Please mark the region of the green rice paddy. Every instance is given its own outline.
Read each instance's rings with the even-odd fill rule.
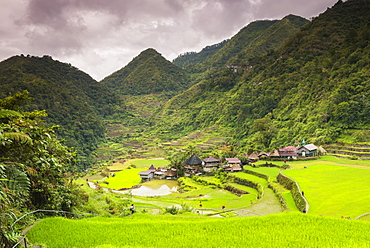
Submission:
[[[115,172],[115,176],[103,180],[109,184],[102,184],[104,187],[117,190],[119,189],[126,188],[131,188],[132,186],[140,184],[141,180],[140,176],[138,175],[141,170],[142,172],[142,169],[133,168],[131,169],[127,169],[117,172]]]
[[[158,167],[164,167],[168,166],[170,162],[164,159],[131,159],[123,163],[116,163],[116,167],[114,164],[108,168],[112,170],[117,170],[121,169],[121,171],[115,172],[113,177],[110,177],[104,180],[107,184],[101,185],[107,188],[118,190],[124,188],[131,188],[132,186],[140,184],[141,180],[139,173],[142,171],[149,169],[150,166],[153,165],[157,168]]]
[[[46,247],[166,247],[370,247],[370,239],[367,234],[370,229],[369,214],[358,220],[353,219],[360,215],[370,211],[370,162],[323,156],[318,160],[288,162],[293,169],[283,170],[271,167],[246,167],[248,169],[270,176],[270,183],[275,185],[286,200],[290,212],[284,213],[273,192],[268,186],[267,180],[245,173],[235,173],[236,176],[260,183],[264,188],[264,197],[257,200],[257,192],[250,188],[231,183],[234,186],[252,193],[240,196],[233,194],[214,185],[206,186],[189,178],[183,180],[189,191],[156,197],[132,197],[138,212],[130,217],[112,218],[95,217],[90,219],[72,220],[57,218],[45,219],[34,227],[27,235],[32,244],[42,244]],[[298,213],[290,192],[277,183],[275,178],[279,171],[297,181],[310,205],[309,214]],[[116,176],[108,179],[109,187],[113,187],[117,181],[119,187],[137,184],[133,179],[138,177],[138,173],[152,165],[145,161],[134,160],[133,164],[138,168],[127,169],[116,173]],[[249,217],[227,218],[209,218],[204,215],[208,209],[221,209],[222,205],[226,207],[224,216],[228,216],[228,209],[233,209],[234,214]],[[180,205],[190,209],[190,212],[177,216],[162,213],[164,208]],[[161,215],[141,214],[145,207],[156,207]],[[204,181],[218,184],[219,180],[213,177],[205,177]],[[151,181],[148,185],[153,184],[159,186],[160,181]],[[253,212],[264,216],[256,216]]]
[[[304,194],[310,205],[309,213],[313,214],[337,217],[341,217],[341,216],[354,218],[360,215],[370,211],[370,170],[341,166],[327,165],[324,164],[320,165],[312,165],[305,169],[299,169],[287,170],[282,173],[296,180],[299,184]]]
[[[50,248],[81,247],[85,248],[94,247],[113,247],[174,247],[192,247],[196,248],[211,247],[272,247],[302,247],[306,248],[315,247],[370,247],[370,239],[368,235],[370,228],[370,222],[314,216],[297,213],[285,213],[259,217],[221,218],[189,217],[159,216],[136,214],[129,217],[115,218],[106,218],[98,217],[76,220],[57,218],[51,218],[45,219],[37,224],[28,232],[27,237],[32,244]]]

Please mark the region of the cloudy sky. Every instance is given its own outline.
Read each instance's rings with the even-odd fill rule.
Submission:
[[[252,21],[264,19],[280,19],[289,14],[293,14],[308,18],[316,16],[335,4],[336,0],[0,0],[0,57],[1,61],[14,55],[27,54],[38,56],[49,55],[58,60],[70,63],[90,75],[98,81],[126,65],[142,51],[148,48],[154,48],[166,58],[171,61],[183,52],[200,51],[203,47],[217,43],[234,35],[243,27]]]

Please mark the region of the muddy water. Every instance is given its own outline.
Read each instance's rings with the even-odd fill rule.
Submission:
[[[129,191],[133,194],[131,195],[140,196],[157,196],[168,195],[174,193],[178,192],[177,191],[178,186],[177,181],[169,180],[152,180],[152,181],[144,183],[143,183],[141,187],[139,188],[123,191],[118,191],[116,192],[123,193],[128,193]]]

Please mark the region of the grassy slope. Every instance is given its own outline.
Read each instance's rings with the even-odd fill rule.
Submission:
[[[152,216],[137,214],[130,217],[118,218],[107,218],[97,217],[79,220],[71,220],[60,218],[50,218],[37,223],[28,233],[27,235],[32,244],[43,244],[49,248],[70,247],[111,247],[233,247],[358,247],[368,247],[369,242],[368,231],[370,227],[370,223],[366,222],[313,216],[296,213],[287,213],[260,217],[220,218]]]

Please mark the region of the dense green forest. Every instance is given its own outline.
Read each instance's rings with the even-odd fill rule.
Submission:
[[[178,56],[178,57],[173,60],[173,63],[178,66],[183,68],[187,68],[189,66],[194,67],[195,64],[198,64],[202,62],[206,59],[214,54],[224,46],[229,40],[225,40],[221,42],[213,45],[207,46],[200,51],[199,53],[195,52],[187,52]]]
[[[206,47],[200,53],[187,53],[184,55],[180,56],[173,61],[176,64],[192,72],[197,72],[204,71],[208,69],[221,68],[227,65],[241,65],[250,58],[256,56],[261,55],[273,49],[279,48],[284,41],[290,36],[298,31],[300,27],[308,23],[308,20],[294,15],[289,15],[281,20],[265,20],[252,22],[238,32],[231,40],[227,40],[215,45]]]
[[[278,50],[270,50],[267,54],[251,58],[240,68],[221,68],[208,73],[203,80],[169,101],[155,118],[161,119],[156,124],[155,130],[160,131],[166,130],[175,137],[216,124],[230,127],[233,133],[235,144],[253,149],[266,149],[294,143],[304,139],[321,144],[333,142],[346,129],[357,129],[358,142],[365,136],[361,133],[369,128],[370,105],[369,76],[370,63],[368,54],[370,54],[369,47],[370,21],[368,0],[352,0],[338,3],[316,18],[291,37]],[[220,51],[233,42],[232,38]]]
[[[66,145],[77,149],[82,163],[86,168],[91,161],[89,157],[100,141],[104,138],[105,128],[102,117],[115,113],[116,105],[120,103],[119,99],[102,84],[97,82],[88,75],[67,63],[62,63],[53,59],[49,56],[38,57],[21,55],[12,57],[0,63],[0,99],[25,90],[29,92],[32,99],[24,105],[25,110],[47,110],[48,117],[44,118],[48,125],[61,125],[57,132],[60,137],[66,140]]]
[[[107,77],[100,82],[121,95],[137,95],[159,93],[165,93],[171,95],[175,95],[178,91],[186,89],[188,85],[188,75],[182,69],[168,61],[163,56],[153,49],[149,48],[132,60],[128,65]]]
[[[121,123],[146,137],[153,136],[167,139],[178,138],[191,132],[216,125],[226,128],[233,144],[253,150],[273,148],[298,142],[303,139],[320,144],[332,143],[343,133],[349,131],[359,143],[364,139],[369,128],[369,0],[350,0],[345,2],[340,1],[310,22],[298,16],[289,15],[280,20],[266,20],[252,22],[230,39],[205,48],[199,53],[190,52],[180,56],[171,63],[153,49],[146,49],[126,66],[98,83],[89,76],[68,64],[58,62],[49,57],[16,56],[0,63],[0,96],[5,97],[27,89],[33,99],[24,109],[47,109],[48,117],[44,119],[48,125],[60,125],[58,132],[68,146],[78,148],[80,156],[88,156],[105,136],[104,118],[110,122]]]

